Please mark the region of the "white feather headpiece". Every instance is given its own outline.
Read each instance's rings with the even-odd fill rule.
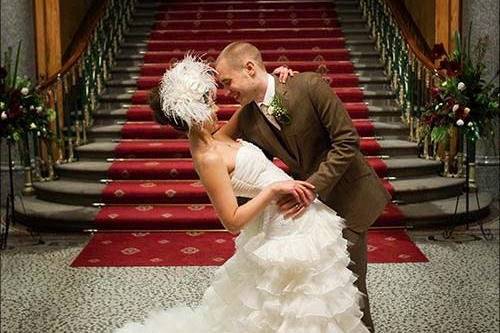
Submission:
[[[205,95],[212,91],[216,91],[217,87],[214,75],[216,71],[199,57],[192,54],[187,54],[183,60],[177,63],[164,73],[163,77],[160,84],[160,99],[162,106],[162,110],[166,116],[170,116],[175,120],[180,119],[186,122],[190,128],[194,124],[199,124],[209,119],[212,113],[212,108],[207,102]]]

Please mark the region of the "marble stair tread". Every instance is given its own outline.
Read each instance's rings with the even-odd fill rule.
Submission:
[[[364,61],[361,62],[352,60],[354,71],[359,70],[371,70],[369,69],[378,70],[383,69],[383,65],[378,61],[370,61],[372,62]],[[111,73],[131,73],[136,75],[140,74],[141,70],[140,66],[135,65],[133,66],[115,66],[111,69]],[[293,62],[288,61],[287,64],[293,69]],[[319,64],[316,62],[311,61],[309,62],[313,65]],[[283,61],[279,63],[284,63]]]
[[[421,202],[429,200],[438,200],[453,197],[460,193],[463,180],[451,179],[445,179],[436,176],[410,180],[398,180],[390,181],[395,190],[394,191],[393,199],[397,200],[398,202],[408,204]],[[39,198],[43,200],[51,201],[66,204],[78,204],[90,206],[94,203],[101,201],[103,191],[107,185],[103,183],[62,178],[55,182],[48,182],[34,183],[33,185]],[[162,180],[162,183],[176,182],[171,180]]]
[[[383,149],[384,148],[395,148],[397,147],[402,148],[417,148],[417,143],[405,140],[393,139],[383,139],[385,140],[381,140],[377,141]]]
[[[130,103],[132,98],[134,94],[137,90],[136,88],[128,88],[124,87],[118,91],[110,92],[102,94],[99,98],[99,101],[106,102]],[[372,90],[362,89],[363,93],[365,99],[391,99],[395,97],[395,93],[391,91],[387,90]]]
[[[16,218],[35,229],[60,229],[68,231],[81,231],[87,229],[95,228],[93,221],[101,208],[96,207],[77,205],[70,205],[42,200],[34,196],[25,196],[16,199],[15,208]],[[405,217],[404,221],[407,225],[411,225],[416,227],[429,225],[430,223],[441,224],[455,221],[465,213],[465,200],[463,195],[459,201],[457,215],[454,215],[456,201],[456,197],[409,204],[397,205]],[[471,194],[471,203],[469,207],[470,214],[475,215],[486,215],[492,200],[491,194],[484,192],[478,192],[479,204],[478,208],[474,194]]]
[[[398,157],[392,158],[384,160],[384,164],[385,163],[389,169],[395,169],[418,168],[423,168],[430,167],[439,168],[441,165],[441,161],[422,159],[424,158],[412,157],[406,157],[404,158]]]
[[[434,190],[447,187],[455,187],[464,185],[465,179],[463,178],[449,178],[436,175],[434,176],[429,176],[410,179],[397,179],[390,182],[394,188],[395,192],[414,192]]]
[[[106,118],[120,120],[125,120],[128,112],[128,107],[121,107],[119,108],[104,108],[98,109],[93,112],[93,118]],[[400,116],[400,108],[393,106],[372,106],[370,105],[367,107],[369,116],[377,117],[378,116],[391,116],[396,117]]]
[[[388,136],[399,136],[408,131],[406,125],[399,123],[392,123],[386,122],[374,121],[372,122],[375,134],[375,135]],[[87,132],[90,136],[94,135],[99,136],[110,136],[114,138],[118,138],[120,137],[123,126],[122,124],[108,124],[106,125],[98,125],[91,127]],[[135,122],[126,122],[132,124]]]
[[[343,34],[347,37],[354,35],[368,35],[370,31],[367,26],[366,28],[342,28],[341,30]],[[131,31],[125,33],[123,38],[131,38],[147,40],[151,37],[149,32],[131,30]],[[264,28],[260,27],[259,28],[255,27],[256,28],[235,28],[231,29],[231,32],[236,32],[240,31],[251,32],[253,31],[258,32],[263,32]],[[313,29],[308,29],[306,27],[304,31],[332,30],[341,28],[328,28],[318,27]],[[265,28],[267,34],[268,30],[272,31],[270,32],[276,31],[291,30],[288,28]],[[214,33],[227,31],[227,29],[209,29],[209,31]],[[159,29],[156,31],[167,31],[178,30],[176,29],[169,29],[168,27],[164,29]],[[189,30],[185,32],[189,35]],[[297,30],[301,30],[300,28]]]
[[[375,45],[373,40],[369,38],[362,38],[364,39],[352,40],[347,40],[345,43],[348,50],[350,50],[354,48],[352,47],[367,46],[373,46]],[[134,49],[138,51],[146,51],[148,46],[148,43],[143,42],[131,41],[125,41],[120,45],[124,49]],[[373,48],[369,50],[372,52]]]
[[[355,25],[359,25],[361,24],[366,25],[366,21],[362,18],[337,18],[338,22],[343,26]],[[149,28],[153,27],[154,23],[154,21],[150,20],[136,19],[130,23],[130,27],[133,28],[145,28],[145,27]],[[226,19],[213,19],[209,21],[221,21],[225,23]],[[192,20],[188,20],[179,19],[173,21],[185,21],[192,22]]]
[[[466,212],[466,205],[465,194],[459,197],[457,212],[455,216],[455,206],[456,208],[457,197],[452,197],[439,200],[426,201],[417,203],[399,205],[398,207],[406,218],[406,223],[416,227],[426,225],[430,222],[438,223],[449,222],[457,222],[457,219]],[[470,196],[469,213],[478,218],[478,214],[486,215],[488,211],[493,199],[490,193],[486,192],[479,192],[478,194],[479,207],[476,200],[475,193],[471,193]]]
[[[55,166],[56,173],[62,178],[84,179],[88,181],[97,181],[108,178],[108,171],[113,162],[102,161],[102,158],[113,156],[113,150],[104,147],[93,151],[100,151],[100,159],[92,160],[86,156],[91,154],[86,154],[80,161],[69,163],[60,164]],[[432,160],[427,160],[416,157],[411,156],[403,158],[395,158],[385,159],[384,162],[387,166],[387,176],[398,179],[406,177],[415,177],[425,175],[437,175],[441,167],[441,162]],[[96,155],[99,153],[93,153]]]
[[[85,182],[76,180],[68,179],[60,179],[56,181],[44,182],[34,182],[33,185],[36,190],[47,192],[67,194],[75,195],[90,196],[100,196],[102,192],[106,186],[106,184],[95,182]]]
[[[106,86],[110,88],[126,88],[130,89],[137,90],[137,78],[128,78],[126,79],[112,79],[107,81]],[[389,80],[387,77],[374,75],[375,76],[362,76],[358,77],[359,84],[363,85],[376,84],[388,84]],[[369,91],[371,90],[366,90]]]
[[[278,1],[269,1],[265,0],[264,4],[269,3],[276,3],[283,4],[283,6],[290,4],[291,6],[295,3],[314,3],[314,4],[318,3],[329,4],[331,1],[324,1],[302,0],[287,0],[282,2]],[[165,2],[157,1],[158,0],[145,1],[143,0],[136,5],[137,9],[141,8],[150,9],[157,9],[158,6],[165,4]],[[358,5],[358,3],[354,1],[347,1],[335,1],[335,6],[348,6],[350,7]],[[211,1],[210,4],[219,4],[236,5],[243,2],[239,1]],[[207,2],[199,1],[187,1],[182,4],[197,5],[202,5],[207,4]]]
[[[105,176],[108,170],[112,163],[113,162],[99,161],[76,161],[78,162],[67,163],[56,165],[55,168],[58,171],[62,170],[63,171],[75,173],[86,173],[90,172],[97,173],[102,173],[102,176]]]
[[[25,196],[20,199],[16,199],[15,207],[16,215],[20,216],[24,219],[29,219],[31,223],[35,225],[42,221],[50,221],[44,224],[45,227],[54,227],[59,225],[66,230],[76,229],[77,230],[82,230],[82,228],[88,228],[95,219],[99,211],[99,208],[90,206],[76,205],[70,205],[42,200],[34,196]],[[79,223],[83,223],[83,225],[79,225]]]
[[[119,144],[120,143],[114,142],[109,142],[103,141],[105,142],[93,142],[83,145],[76,147],[75,150],[81,152],[107,152],[112,153]]]

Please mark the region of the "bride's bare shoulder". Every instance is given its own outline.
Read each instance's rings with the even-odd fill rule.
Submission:
[[[219,166],[220,165],[224,165],[224,160],[220,152],[215,149],[207,149],[209,150],[194,153],[192,157],[194,162],[198,169],[202,168]]]

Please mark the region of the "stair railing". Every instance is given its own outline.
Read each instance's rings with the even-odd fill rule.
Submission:
[[[417,116],[431,99],[430,88],[440,81],[436,68],[431,58],[429,48],[425,43],[417,28],[412,26],[412,21],[399,0],[360,0],[360,5],[378,49],[381,53],[381,57],[390,80],[391,87],[396,94],[401,111],[401,119],[409,128],[409,140],[419,143],[420,153],[427,159],[439,159],[436,144],[432,144],[429,137],[420,137],[419,125]]]
[[[96,109],[99,95],[102,91],[125,31],[130,22],[136,0],[103,0],[98,3],[93,13],[84,20],[73,42],[74,49],[58,72],[45,81],[38,84],[37,89],[46,102],[55,112],[56,118],[51,126],[54,133],[52,141],[47,142],[38,137],[32,137],[35,158],[33,166],[29,163],[29,178],[40,181],[55,180],[54,165],[75,161],[74,147],[87,143],[87,129],[93,125],[92,113]],[[30,141],[28,137],[26,144]]]

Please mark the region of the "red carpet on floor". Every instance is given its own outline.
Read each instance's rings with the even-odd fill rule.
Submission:
[[[70,266],[73,267],[116,267],[139,266],[220,266],[234,253],[234,236],[227,232],[202,232],[192,231],[190,232],[152,232],[130,233],[96,233]],[[403,229],[389,229],[387,230],[370,230],[368,236],[368,263],[404,263],[427,262],[428,260]]]

